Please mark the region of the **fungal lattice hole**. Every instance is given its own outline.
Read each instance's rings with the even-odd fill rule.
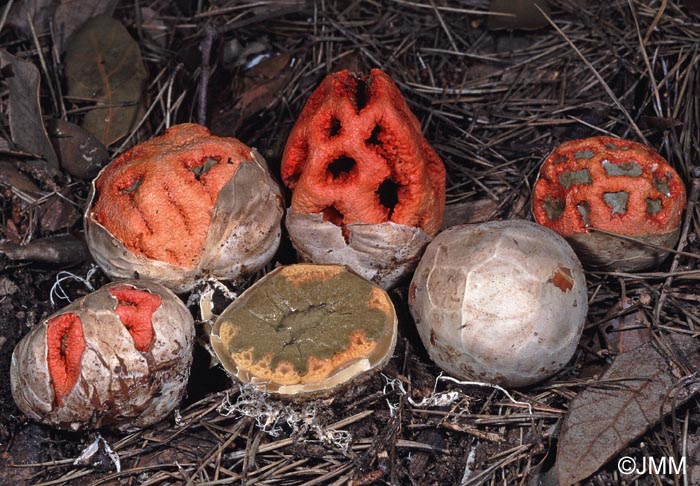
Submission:
[[[656,189],[667,197],[671,197],[670,196],[669,176],[666,176],[662,178],[654,178],[654,186]]]
[[[190,171],[192,171],[196,179],[198,180],[220,161],[220,157],[209,156],[203,158],[194,165],[190,167],[188,167]]]
[[[602,165],[605,171],[607,176],[619,176],[640,177],[642,174],[642,168],[637,164],[633,162],[618,163],[613,163],[607,160],[603,160]]]
[[[558,179],[561,186],[568,189],[573,185],[578,184],[592,184],[592,179],[590,173],[587,169],[583,169],[576,171],[565,171],[560,174]]]
[[[369,90],[370,80],[362,77],[356,77],[356,89],[355,98],[356,104],[358,111],[363,109],[369,102],[370,94]]]
[[[564,200],[555,198],[547,198],[544,203],[543,207],[547,217],[550,221],[554,221],[560,219],[565,209],[566,204]]]
[[[628,147],[622,146],[616,145],[618,144],[606,142],[604,145],[607,149],[614,150],[628,150]]]
[[[322,211],[323,215],[323,220],[328,221],[338,226],[342,226],[344,217],[343,213],[333,206],[329,206]]]
[[[627,210],[627,204],[629,197],[629,193],[624,191],[617,192],[609,192],[603,194],[603,198],[604,202],[608,205],[611,210],[612,214],[625,214]]]
[[[130,195],[137,191],[141,185],[144,177],[140,176],[132,179],[131,178],[124,182],[119,185],[118,188],[119,192],[125,195]]]
[[[583,151],[575,152],[574,154],[574,158],[579,159],[589,159],[594,158],[595,154],[593,150],[588,149]]]
[[[334,160],[328,165],[327,170],[332,176],[334,180],[337,180],[344,176],[346,177],[356,165],[356,163],[354,159],[345,155],[342,155]]]
[[[590,208],[588,203],[584,201],[585,202],[578,203],[576,207],[577,210],[581,216],[586,226],[590,225],[589,215],[590,211]]]
[[[340,133],[341,127],[341,123],[339,119],[335,117],[331,117],[330,124],[328,130],[328,134],[329,138],[332,138],[336,136]]]
[[[646,212],[650,215],[656,215],[661,211],[662,207],[662,203],[660,199],[656,199],[646,198]]]
[[[369,138],[365,141],[367,144],[377,146],[381,146],[383,142],[381,140],[379,137],[381,132],[382,132],[382,129],[380,125],[376,125],[373,129],[371,133]]]
[[[391,179],[385,179],[378,188],[376,192],[379,198],[380,204],[389,209],[389,218],[398,202],[398,191],[401,186]]]

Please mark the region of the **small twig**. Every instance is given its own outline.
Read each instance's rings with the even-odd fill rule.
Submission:
[[[201,126],[206,124],[207,101],[208,85],[211,73],[210,59],[213,42],[215,38],[220,34],[210,24],[204,27],[205,36],[200,45],[200,50],[202,54],[202,62],[200,78],[199,101],[198,108],[197,121]]]
[[[0,33],[1,33],[12,5],[14,0],[9,0],[9,1],[5,6],[3,10],[2,15],[0,18]]]
[[[695,167],[691,169],[691,187],[690,191],[680,238],[677,247],[679,252],[686,246],[688,233],[697,200],[700,195],[700,167]],[[669,272],[671,275],[668,276],[662,287],[659,300],[654,310],[654,324],[659,325],[659,317],[662,309],[665,304],[674,276],[673,275],[679,264],[680,254],[676,253],[673,259]]]
[[[35,45],[41,66],[44,73],[49,90],[54,106],[55,112],[59,112],[59,105],[47,66],[39,40],[34,27],[33,22],[28,9],[27,10],[26,15],[33,41]]]

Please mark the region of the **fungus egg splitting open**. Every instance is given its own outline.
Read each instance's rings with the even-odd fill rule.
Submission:
[[[184,304],[170,291],[161,285],[139,281],[124,281],[108,285],[78,300],[39,323],[17,345],[12,356],[11,373],[11,388],[16,404],[28,417],[57,427],[71,429],[110,427],[125,430],[147,426],[164,418],[177,406],[184,393],[189,375],[194,335],[193,318]]]
[[[681,218],[686,202],[685,186],[679,176],[666,160],[647,146],[635,142],[609,137],[594,137],[566,142],[558,146],[544,161],[534,188],[533,211],[536,221],[565,237],[587,267],[635,271],[658,266],[669,253],[643,243],[669,248],[675,245],[679,237]],[[596,229],[633,238],[640,243],[601,232]]]
[[[387,288],[414,269],[426,245],[441,227],[445,202],[445,169],[442,161],[423,136],[420,124],[390,77],[379,69],[373,69],[367,76],[345,70],[328,75],[309,98],[288,139],[281,163],[282,180],[292,191],[292,200],[286,221],[291,240],[302,259],[319,263],[345,264],[361,275]]]
[[[409,305],[421,338],[431,358],[443,369],[456,377],[485,381],[508,386],[524,386],[541,380],[560,370],[572,356],[582,333],[587,311],[587,296],[585,278],[578,258],[564,239],[549,229],[531,222],[514,220],[453,227],[439,234],[428,246],[409,287]]]
[[[397,316],[388,294],[378,286],[339,265],[296,264],[275,269],[244,292],[216,319],[211,336],[211,343],[216,355],[227,371],[243,383],[258,384],[273,394],[292,397],[323,396],[359,377],[381,369],[393,353],[397,335]]]
[[[111,278],[131,278],[136,274],[160,282],[176,292],[184,292],[192,288],[198,278],[209,277],[232,279],[255,272],[271,260],[281,240],[282,197],[277,183],[271,178],[264,160],[259,154],[236,139],[211,136],[205,127],[195,124],[182,124],[170,128],[161,136],[137,145],[117,158],[104,168],[93,183],[85,216],[86,239],[93,258]]]

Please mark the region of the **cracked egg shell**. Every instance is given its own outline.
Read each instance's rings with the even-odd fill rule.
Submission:
[[[397,318],[394,307],[387,293],[380,287],[339,265],[296,264],[275,269],[250,287],[217,318],[211,334],[211,345],[224,368],[240,382],[256,384],[275,395],[293,398],[307,398],[325,396],[359,378],[381,369],[392,356],[397,336]]]
[[[679,238],[681,218],[686,202],[685,186],[679,176],[664,158],[647,146],[631,141],[602,136],[566,142],[558,146],[544,161],[534,188],[532,210],[537,222],[552,229],[567,239],[587,267],[624,271],[636,271],[656,267],[668,256],[668,252],[608,234],[591,230],[599,229],[633,238],[642,242],[667,248],[674,247]]]
[[[292,190],[292,199],[286,222],[290,238],[302,259],[325,264],[343,264],[385,288],[389,288],[414,269],[426,245],[441,227],[445,203],[445,169],[442,161],[423,136],[420,124],[391,78],[379,69],[373,69],[367,76],[346,70],[329,74],[308,99],[287,141],[281,164],[281,174],[284,184]]]
[[[32,419],[57,427],[72,430],[106,427],[127,430],[148,426],[165,418],[179,403],[186,389],[192,355],[194,324],[190,312],[175,294],[158,284],[132,280],[112,283],[76,301],[40,322],[18,344],[13,352],[10,377],[13,397],[20,410]]]
[[[199,278],[235,279],[255,272],[271,260],[280,243],[283,202],[279,187],[269,174],[265,161],[255,149],[251,149],[236,139],[211,136],[205,127],[195,124],[181,124],[166,130],[165,134],[138,145],[121,155],[104,168],[93,183],[85,216],[86,240],[96,262],[111,278],[131,278],[136,275],[157,281],[177,292],[189,291]]]
[[[428,246],[417,268],[409,289],[409,305],[422,341],[434,362],[454,377],[517,387],[535,383],[559,371],[572,357],[581,336],[587,313],[587,295],[585,277],[579,261],[573,250],[564,239],[551,230],[528,221],[513,220],[452,227],[439,234]]]

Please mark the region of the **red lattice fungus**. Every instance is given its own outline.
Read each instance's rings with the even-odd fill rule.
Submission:
[[[347,70],[330,74],[310,96],[289,137],[282,160],[282,179],[293,191],[291,207],[294,214],[323,213],[324,219],[338,225],[391,222],[420,228],[429,235],[434,236],[441,226],[445,199],[445,170],[441,160],[422,135],[420,124],[411,111],[391,78],[379,69],[373,69],[369,75],[358,75]]]
[[[284,182],[292,191],[291,207],[286,220],[291,240],[303,260],[319,263],[337,263],[347,265],[361,275],[388,289],[415,267],[426,245],[441,227],[445,202],[445,169],[441,160],[422,135],[420,124],[390,77],[378,69],[373,69],[369,75],[359,75],[346,70],[328,75],[309,98],[290,135],[282,158],[281,173]]]
[[[659,154],[639,143],[608,137],[595,137],[586,139],[570,141],[560,145],[545,160],[534,188],[533,211],[536,221],[554,230],[568,239],[583,261],[590,266],[615,267],[619,269],[636,270],[657,264],[664,258],[665,252],[633,242],[590,230],[597,229],[632,237],[643,242],[668,247],[677,241],[682,212],[686,202],[685,188],[678,174]]]

